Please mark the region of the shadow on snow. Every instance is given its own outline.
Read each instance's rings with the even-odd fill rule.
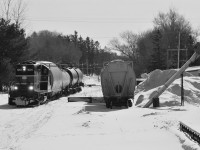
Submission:
[[[85,111],[90,112],[105,112],[118,111],[123,109],[127,109],[127,108],[123,106],[121,107],[117,106],[113,106],[113,108],[112,109],[108,108],[106,108],[106,104],[104,103],[87,103],[89,104],[85,104]]]

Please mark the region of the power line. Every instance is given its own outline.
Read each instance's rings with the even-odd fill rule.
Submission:
[[[48,19],[50,18],[44,19],[46,18],[42,19],[35,19],[27,18],[29,19],[24,19],[28,21],[47,22],[60,22],[77,23],[152,23],[152,21],[143,19],[123,18],[61,18],[57,19],[56,17],[56,19],[52,18]]]
[[[29,17],[26,19],[25,20],[29,21],[33,21],[50,22],[60,22],[77,23],[75,22],[82,23],[152,23],[154,19],[150,18],[140,18],[124,17],[126,18],[118,17],[119,18],[112,17],[108,18],[102,17],[79,17],[81,18],[73,17],[69,17],[47,18],[33,18]],[[200,20],[196,18],[191,18],[189,19],[194,21],[192,22],[200,23]]]
[[[149,21],[151,20],[111,20],[113,19],[107,20],[100,20],[102,19],[98,20],[97,19],[91,20],[78,20],[62,19],[24,19],[24,20],[32,22],[44,22],[61,23],[71,23],[88,24],[153,24],[153,20]],[[199,24],[200,26],[200,20],[198,21],[192,21],[192,24]]]

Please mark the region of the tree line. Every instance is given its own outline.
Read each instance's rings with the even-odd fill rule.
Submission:
[[[79,36],[77,31],[74,31],[74,34],[68,35],[63,35],[55,32],[51,32],[46,30],[47,31],[41,31],[37,33],[35,31],[32,35],[27,38],[28,40],[28,55],[29,59],[34,60],[42,60],[51,61],[58,64],[66,64],[74,66],[81,66],[78,64],[86,64],[89,66],[95,64],[101,64],[102,67],[103,62],[111,60],[120,57],[113,53],[109,53],[111,52],[104,50],[106,49],[101,49],[100,43],[97,41],[95,41],[89,37],[83,38],[80,34]]]
[[[0,21],[0,54],[1,52],[0,59],[0,80],[2,85],[3,83],[8,84],[14,77],[15,65],[20,62],[26,60],[36,60],[34,61],[40,60],[49,61],[53,62],[57,64],[64,64],[73,65],[84,64],[86,63],[90,65],[93,64],[103,64],[103,62],[111,60],[117,58],[116,54],[108,52],[100,48],[99,42],[92,39],[88,37],[84,39],[80,36],[78,36],[78,32],[76,30],[73,35],[62,35],[62,34],[45,30],[37,33],[35,32],[28,37],[25,36],[25,30],[21,28],[18,24],[6,21],[3,17]]]
[[[170,9],[167,13],[160,12],[153,20],[153,28],[142,33],[134,33],[131,31],[126,31],[121,33],[119,38],[113,38],[110,42],[110,49],[116,50],[120,52],[130,60],[132,60],[134,64],[134,68],[138,77],[142,73],[146,72],[150,72],[156,69],[164,69],[177,68],[177,51],[173,51],[172,59],[168,60],[167,56],[169,55],[168,50],[172,49],[177,50],[178,48],[183,49],[187,49],[187,58],[183,58],[187,61],[194,52],[194,46],[197,42],[198,32],[192,29],[190,22],[188,21],[174,9]],[[191,65],[198,65],[200,64],[199,60]],[[181,51],[180,58],[186,57]],[[182,66],[184,63],[183,61],[178,65]]]

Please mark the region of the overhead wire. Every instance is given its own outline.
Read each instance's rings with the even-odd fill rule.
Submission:
[[[63,18],[65,17],[59,18],[35,18],[29,17],[26,19],[24,20],[30,21],[34,21],[55,22],[60,22],[77,23],[75,22],[82,23],[152,23],[153,21],[153,19],[151,18],[138,18],[126,17],[124,18],[120,17],[116,18],[112,17],[108,18],[110,17],[80,17],[81,18],[73,17],[69,17]],[[200,22],[200,20],[196,18],[190,18],[190,20],[192,20],[196,22]]]
[[[49,22],[60,22],[77,23],[150,23],[153,21],[148,19],[134,18],[40,18],[36,19],[32,18],[28,18],[24,20],[30,21],[34,21]]]

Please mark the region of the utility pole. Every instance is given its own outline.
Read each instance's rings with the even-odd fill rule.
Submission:
[[[184,92],[183,79],[183,72],[181,75],[181,106],[184,106]],[[177,69],[181,68],[180,67],[179,64],[180,66],[180,33],[179,31],[178,40],[178,60]],[[186,54],[187,54],[187,53],[186,52]]]
[[[180,33],[179,31],[178,42],[178,62],[177,67],[179,70],[180,65],[179,67],[180,61]]]
[[[167,69],[171,68],[170,67],[170,64],[169,63],[174,60],[173,57],[173,53],[176,53],[177,55],[177,66],[173,66],[178,68],[177,69],[181,68],[180,67],[180,62],[186,62],[187,60],[187,56],[188,58],[187,53],[187,49],[185,48],[186,49],[181,49],[180,46],[181,37],[181,33],[179,31],[178,36],[178,42],[177,49],[167,49]],[[185,56],[186,58],[185,59],[183,58],[180,59],[180,55],[182,51],[182,56],[184,51],[186,55]]]
[[[89,70],[88,65],[88,59],[87,57],[86,64],[87,75],[89,75],[89,71],[87,70]]]
[[[181,75],[181,106],[184,106],[184,87],[183,82],[184,84],[183,76],[184,78],[183,72]]]

